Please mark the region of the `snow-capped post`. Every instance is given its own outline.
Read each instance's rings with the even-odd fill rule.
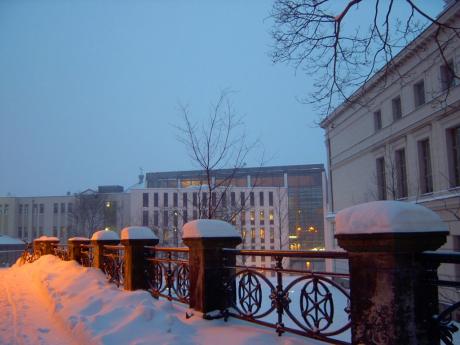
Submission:
[[[159,240],[158,238],[150,228],[146,227],[125,227],[121,233],[121,244],[125,246],[124,267],[124,289],[129,290],[146,289],[147,287],[145,272],[145,246],[154,246],[158,244]]]
[[[336,217],[336,236],[339,246],[348,251],[350,273],[352,336],[352,344],[366,344],[371,341],[380,344],[413,344],[426,345],[439,343],[439,335],[431,322],[433,315],[437,314],[438,302],[437,287],[430,283],[436,274],[436,268],[423,261],[419,254],[427,250],[436,250],[445,243],[448,234],[447,227],[436,213],[418,204],[394,201],[377,201],[351,207],[340,211]]]
[[[34,239],[33,243],[34,253],[35,253],[41,256],[44,255],[50,254],[54,254],[54,249],[57,244],[59,244],[59,239],[56,237],[41,236],[40,238]]]
[[[223,268],[223,260],[222,248],[235,248],[242,240],[240,234],[231,224],[218,220],[201,219],[186,223],[183,228],[183,241],[189,248],[190,278],[190,307],[205,314],[215,310],[223,310],[226,306],[226,298],[223,283],[226,279],[229,272]],[[233,256],[228,263],[230,267],[235,264]]]
[[[81,246],[82,244],[87,245],[90,243],[90,239],[85,237],[73,237],[68,239],[68,246],[69,258],[70,260],[74,260],[81,264]]]
[[[91,243],[93,247],[93,267],[102,269],[103,257],[103,247],[106,245],[115,245],[119,244],[119,237],[117,233],[113,231],[107,230],[101,230],[94,233],[91,238]]]

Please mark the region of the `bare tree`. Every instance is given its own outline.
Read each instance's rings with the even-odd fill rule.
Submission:
[[[76,233],[89,237],[94,231],[99,230],[104,226],[105,220],[106,197],[102,194],[91,191],[87,191],[81,193],[75,194],[75,203],[71,212],[69,212],[69,216],[76,230]]]
[[[352,101],[349,97],[383,67],[380,71],[384,80],[391,72],[400,73],[399,65],[393,60],[396,54],[423,31],[428,25],[433,24],[434,32],[433,37],[441,58],[451,75],[455,76],[454,68],[448,61],[445,53],[452,40],[460,38],[460,28],[455,26],[439,17],[434,16],[413,0],[390,0],[386,1],[348,0],[344,1],[328,0],[276,0],[271,14],[275,21],[272,35],[274,39],[273,60],[277,62],[293,62],[295,66],[304,68],[307,74],[315,76],[314,90],[306,102],[314,104],[323,115],[329,114],[339,103]],[[354,102],[359,98],[360,92],[353,97]],[[401,17],[401,13],[405,13],[405,17]],[[457,2],[453,0],[448,4]]]
[[[226,220],[232,220],[245,207],[231,207],[227,199],[235,181],[238,171],[245,166],[245,162],[248,156],[259,142],[248,142],[244,129],[244,124],[241,118],[237,115],[230,98],[230,91],[225,90],[220,93],[216,103],[212,104],[207,119],[200,123],[193,122],[188,106],[181,106],[183,125],[175,127],[179,130],[179,141],[183,143],[187,150],[190,158],[202,171],[196,192],[197,200],[192,200],[199,211],[198,218],[220,218]],[[219,169],[226,169],[225,173],[218,174]]]

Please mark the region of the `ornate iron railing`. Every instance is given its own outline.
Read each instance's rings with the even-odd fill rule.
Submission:
[[[38,253],[35,252],[33,247],[33,243],[26,243],[26,247],[23,252],[19,261],[20,265],[27,263],[31,263],[38,259],[40,257]]]
[[[68,250],[68,246],[63,244],[57,244],[53,246],[54,255],[58,257],[62,260],[66,261],[70,260],[70,255]]]
[[[223,284],[228,300],[229,307],[222,313],[225,319],[231,316],[273,328],[280,336],[285,332],[290,332],[335,344],[349,344],[351,323],[350,316],[350,298],[348,290],[339,283],[347,281],[350,277],[346,274],[307,271],[284,268],[284,262],[293,257],[304,259],[328,258],[335,259],[347,259],[347,254],[342,252],[303,252],[252,250],[224,249],[224,266],[227,271],[227,279]],[[236,262],[236,256],[255,256],[272,257],[275,263],[274,267],[253,267],[231,264]],[[275,275],[269,278],[268,274]]]
[[[118,288],[124,284],[124,245],[103,245],[103,256],[102,269],[106,276],[109,282],[116,284]]]
[[[184,303],[188,303],[190,294],[190,272],[188,256],[189,248],[166,248],[146,246],[145,261],[146,259],[146,270],[145,274],[150,293],[156,298],[160,297],[164,297],[170,300],[175,300]]]
[[[439,279],[435,271],[433,284],[438,285],[439,297],[439,304],[440,312],[436,315],[433,316],[434,324],[438,331],[441,341],[447,345],[452,345],[456,343],[454,340],[454,333],[458,334],[460,326],[460,302],[458,298],[460,291],[460,281],[455,281],[452,279]],[[460,252],[448,252],[438,251],[436,252],[426,252],[421,256],[427,263],[434,263],[436,267],[441,264],[452,264],[456,265],[460,264]]]
[[[93,246],[90,244],[81,244],[80,247],[80,253],[81,261],[81,265],[85,267],[92,267],[93,265]]]

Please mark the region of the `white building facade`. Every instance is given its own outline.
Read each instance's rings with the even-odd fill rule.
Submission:
[[[439,37],[444,50],[445,60],[441,55],[435,42],[435,26],[430,26],[421,35],[398,54],[391,63],[399,71],[379,72],[352,97],[354,102],[342,105],[322,121],[328,149],[328,202],[325,225],[325,243],[328,250],[338,249],[334,238],[335,228],[335,213],[347,207],[374,200],[391,199],[419,203],[436,211],[448,225],[450,233],[445,249],[460,251],[460,81],[456,76],[460,75],[460,38],[442,32]],[[456,27],[460,27],[460,3],[456,2],[437,19]],[[340,271],[344,267],[334,267]]]

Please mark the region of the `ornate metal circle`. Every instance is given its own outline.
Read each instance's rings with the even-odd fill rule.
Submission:
[[[332,295],[327,285],[316,277],[306,282],[301,290],[300,301],[301,312],[303,319],[312,332],[318,333],[328,328],[332,323],[334,315],[334,307]]]
[[[189,268],[186,264],[182,264],[177,266],[176,271],[176,292],[177,296],[181,299],[187,299],[189,296],[190,287],[189,272]]]
[[[255,274],[250,271],[246,271],[241,277],[238,284],[238,297],[239,305],[246,316],[251,316],[255,314],[260,310],[262,302],[262,294],[261,285],[259,279]]]

